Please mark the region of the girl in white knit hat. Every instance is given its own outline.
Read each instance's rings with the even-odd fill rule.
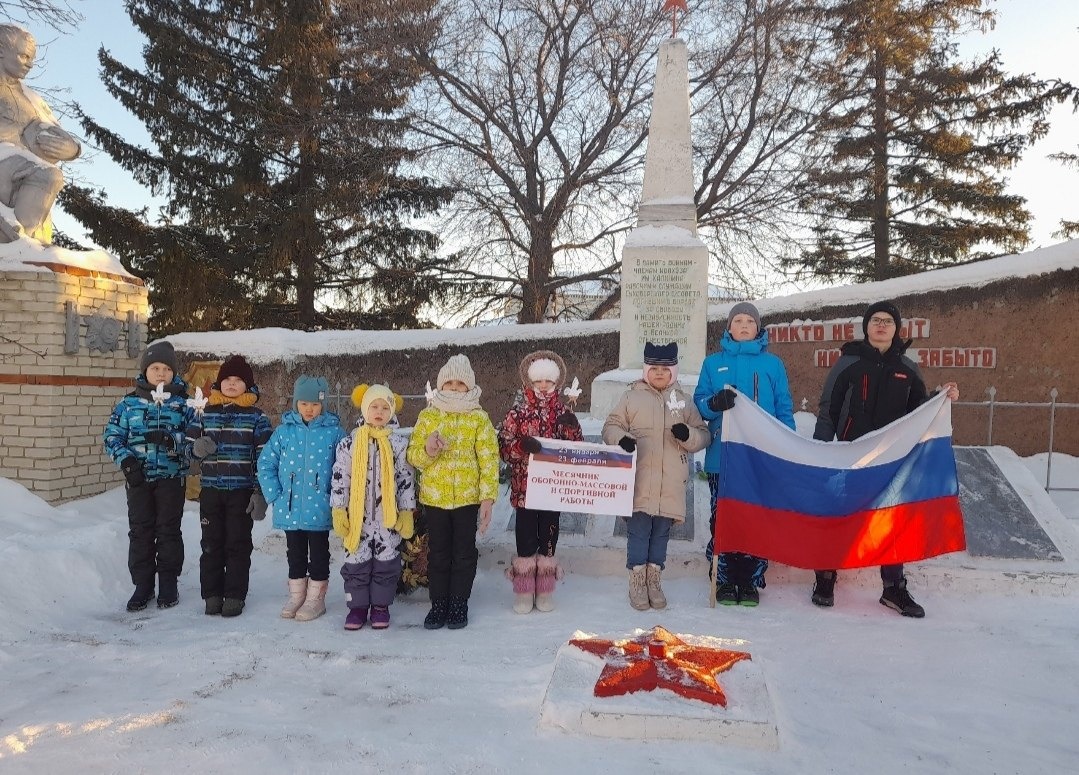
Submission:
[[[414,535],[415,488],[413,467],[406,460],[407,438],[400,430],[395,414],[401,407],[401,398],[384,385],[359,385],[353,390],[352,401],[362,410],[357,429],[337,445],[330,499],[335,532],[341,537],[347,553],[341,571],[349,611],[344,624],[345,630],[359,630],[369,621],[373,629],[386,629],[390,623],[390,609],[402,570],[400,544]]]
[[[419,501],[424,505],[429,542],[428,573],[431,608],[424,622],[425,629],[460,628],[468,625],[468,603],[478,564],[476,532],[485,533],[490,523],[493,505],[498,493],[498,445],[495,430],[487,414],[479,406],[481,391],[467,357],[460,353],[451,357],[438,374],[437,385],[428,407],[420,412],[408,445],[407,459],[420,473]]]
[[[559,533],[559,512],[525,508],[529,456],[541,450],[537,437],[578,441],[584,440],[576,415],[568,409],[559,397],[567,376],[563,359],[550,350],[532,352],[521,361],[519,368],[523,389],[522,397],[508,412],[499,429],[499,447],[502,458],[509,464],[511,503],[516,509],[515,527],[517,555],[506,572],[515,593],[514,612],[528,614],[535,608],[543,612],[554,610],[552,595],[560,570],[554,556]]]

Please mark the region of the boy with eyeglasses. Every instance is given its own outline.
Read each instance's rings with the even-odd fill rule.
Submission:
[[[904,354],[912,342],[899,337],[902,319],[898,309],[892,302],[882,301],[869,306],[863,317],[864,340],[847,342],[842,348],[841,356],[826,378],[820,400],[814,438],[823,441],[850,441],[883,427],[913,411],[930,397],[916,364]],[[880,572],[884,587],[880,603],[907,617],[922,618],[925,610],[913,600],[907,590],[902,564],[881,566]],[[828,607],[834,605],[834,587],[837,575],[835,570],[817,570],[811,600],[817,606]],[[942,388],[954,402],[960,397],[956,383],[948,382]]]

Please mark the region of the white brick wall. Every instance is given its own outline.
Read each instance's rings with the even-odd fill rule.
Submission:
[[[131,389],[131,379],[137,369],[137,358],[128,358],[126,335],[127,312],[134,311],[138,322],[138,349],[143,349],[148,308],[145,287],[116,279],[49,272],[4,272],[0,272],[0,329],[8,341],[0,339],[0,476],[16,480],[51,504],[99,493],[123,481],[121,474],[102,449],[102,431],[115,403]],[[70,300],[79,316],[99,315],[119,319],[125,326],[116,350],[110,353],[91,352],[86,344],[86,324],[80,317],[78,353],[65,354],[65,303]]]

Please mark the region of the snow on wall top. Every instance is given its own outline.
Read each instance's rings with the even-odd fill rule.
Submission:
[[[432,330],[303,332],[277,328],[222,332],[184,333],[168,337],[176,348],[188,352],[215,354],[241,353],[255,364],[265,364],[297,357],[342,354],[360,354],[377,351],[476,345],[498,340],[550,340],[618,331],[618,319],[599,321],[495,326]],[[823,307],[866,303],[936,290],[964,287],[977,287],[1009,277],[1026,277],[1079,267],[1079,239],[1024,253],[877,282],[843,286],[754,301],[762,314],[819,309]],[[709,306],[710,319],[725,318],[734,301]]]

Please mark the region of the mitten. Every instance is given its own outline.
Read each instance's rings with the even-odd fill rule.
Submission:
[[[579,428],[580,426],[579,420],[573,412],[568,411],[556,417],[556,425],[569,428]]]
[[[331,510],[332,518],[333,530],[340,538],[345,538],[348,534],[350,527],[347,508],[334,508]]]
[[[155,429],[144,432],[143,437],[148,442],[162,447],[167,450],[172,450],[175,446],[175,439],[172,433],[159,429]]]
[[[415,532],[414,523],[414,512],[411,510],[402,510],[398,512],[398,518],[394,529],[398,532],[401,537],[405,539],[409,539],[413,537]]]
[[[200,436],[194,440],[192,448],[192,455],[196,458],[200,460],[214,453],[217,448],[216,442],[211,437],[205,436]]]
[[[265,518],[267,510],[267,503],[260,490],[254,490],[245,511],[249,514],[254,521],[260,521]]]
[[[722,412],[727,410],[733,407],[735,399],[735,394],[733,390],[726,388],[712,396],[708,401],[708,405],[713,411]]]
[[[541,450],[541,444],[534,436],[525,436],[520,439],[520,447],[524,452],[532,454],[538,454]]]
[[[634,452],[636,447],[636,439],[628,436],[624,436],[616,443],[628,453]]]
[[[673,436],[679,441],[684,442],[688,440],[689,436],[689,427],[684,423],[677,423],[672,425],[670,430]]]
[[[134,456],[129,456],[122,461],[121,465],[121,469],[130,487],[134,488],[142,486],[146,482],[142,462]]]

